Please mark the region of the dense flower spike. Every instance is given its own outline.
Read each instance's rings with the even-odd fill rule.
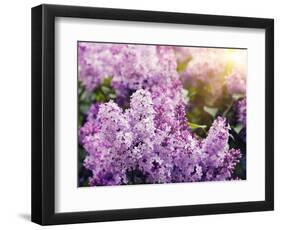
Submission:
[[[125,116],[122,112],[122,109],[117,106],[114,102],[110,101],[110,102],[100,105],[96,120],[94,123],[98,125],[96,132],[89,133],[82,142],[85,149],[89,154],[84,161],[85,167],[91,170],[94,176],[90,180],[90,185],[105,185],[122,184],[126,172],[123,168],[124,158],[127,156],[123,153],[131,146],[132,139],[132,135],[129,124]]]
[[[226,122],[224,118],[218,117],[213,123],[209,131],[207,138],[203,142],[202,147],[202,151],[203,159],[202,157],[203,168],[204,180],[225,180],[231,178],[232,173],[236,164],[241,156],[240,151],[232,149],[229,150],[228,143],[229,134],[228,130],[230,129],[229,125]]]
[[[218,117],[214,122],[211,127],[208,134],[207,138],[203,141],[203,151],[209,156],[213,155],[217,156],[224,152],[225,148],[226,148],[229,136],[229,132],[228,131],[229,127],[226,123],[225,119],[221,117]],[[214,162],[211,164],[218,164],[218,162]],[[214,160],[218,160],[217,158]]]
[[[245,90],[244,72],[239,68],[232,68],[228,72],[229,63],[222,61],[226,51],[217,49],[187,48],[177,48],[166,46],[110,44],[80,42],[78,46],[79,79],[89,94],[94,92],[107,77],[112,79],[110,83],[117,96],[115,101],[99,102],[93,102],[85,116],[85,121],[79,129],[79,141],[86,153],[84,167],[92,172],[88,184],[92,186],[103,185],[113,185],[147,183],[169,183],[203,181],[228,180],[234,179],[233,172],[241,157],[241,150],[229,149],[228,145],[230,128],[225,118],[217,117],[210,128],[206,138],[199,137],[191,131],[186,116],[188,105],[184,84],[197,85],[198,81],[210,84],[216,96],[222,91],[222,85],[227,86],[231,94],[244,94]],[[242,100],[237,106],[238,121],[244,124],[243,115],[243,105]],[[179,72],[179,62],[185,62],[186,68]],[[242,86],[237,86],[236,82],[240,82]]]

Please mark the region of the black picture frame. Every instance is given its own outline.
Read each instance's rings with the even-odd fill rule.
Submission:
[[[121,220],[185,216],[260,211],[274,210],[274,19],[239,17],[193,14],[117,9],[52,5],[41,5],[32,8],[32,207],[31,211],[33,222],[43,225],[63,224]],[[55,45],[55,17],[121,20],[130,21],[164,23],[220,26],[250,28],[258,28],[265,29],[265,89],[266,95],[265,134],[265,200],[263,201],[195,205],[114,210],[61,213],[55,213]]]

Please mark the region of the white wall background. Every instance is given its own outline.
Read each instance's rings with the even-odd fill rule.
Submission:
[[[31,160],[30,147],[31,143],[30,132],[31,119],[30,86],[30,33],[30,8],[43,2],[35,0],[23,1],[10,0],[1,2],[0,65],[1,69],[0,98],[1,107],[0,118],[0,142],[1,146],[0,159],[0,223],[1,229],[39,229],[39,226],[30,222],[30,186]],[[70,229],[91,229],[95,228],[102,229],[144,229],[148,228],[167,229],[175,228],[186,229],[236,229],[273,228],[280,224],[281,214],[281,201],[280,197],[281,187],[281,167],[279,167],[281,147],[281,135],[278,131],[281,127],[281,106],[279,102],[281,90],[277,87],[281,87],[279,62],[281,53],[280,40],[281,35],[280,26],[280,7],[277,0],[256,1],[234,0],[229,1],[221,0],[195,0],[191,1],[183,0],[161,1],[143,0],[139,1],[125,0],[121,1],[111,0],[97,0],[93,1],[81,0],[58,0],[54,1],[45,1],[44,3],[106,7],[183,12],[213,14],[275,18],[275,139],[275,212],[248,213],[192,217],[186,217],[146,220],[70,225],[66,227]],[[67,226],[55,226],[54,229],[63,229]]]

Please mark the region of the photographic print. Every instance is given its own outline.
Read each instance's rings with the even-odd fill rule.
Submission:
[[[136,10],[43,4],[32,8],[31,38],[32,42],[32,104],[32,187],[31,220],[36,223],[46,225],[125,220],[264,211],[274,210],[274,19]]]
[[[77,45],[78,75],[78,187],[93,186],[126,185],[143,184],[158,184],[190,182],[246,180],[246,121],[247,49],[158,45],[136,44],[102,43],[79,41]]]

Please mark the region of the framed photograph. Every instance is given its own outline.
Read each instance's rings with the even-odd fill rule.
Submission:
[[[42,225],[170,217],[274,210],[274,19],[146,11],[85,7],[49,5],[40,5],[32,9],[32,221]]]

